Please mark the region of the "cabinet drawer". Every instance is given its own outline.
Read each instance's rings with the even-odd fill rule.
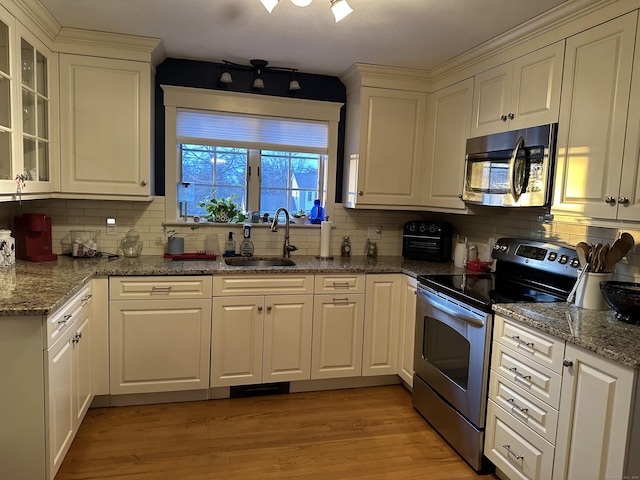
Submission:
[[[506,346],[516,350],[526,357],[558,373],[562,373],[562,363],[564,356],[564,341],[515,321],[496,315],[494,327],[494,339]]]
[[[498,342],[494,342],[491,363],[491,368],[499,373],[507,379],[515,383],[523,389],[556,409],[558,408],[560,395],[562,376],[555,372],[538,364],[523,356],[519,352],[512,350]]]
[[[358,275],[315,275],[315,293],[331,293],[340,292],[361,293],[365,293],[365,275],[362,274]]]
[[[206,275],[202,276],[145,276],[109,277],[109,300],[163,299],[168,298],[198,299],[200,298],[212,298],[212,276]]]
[[[47,317],[47,331],[45,341],[45,348],[49,348],[74,322],[88,306],[91,300],[91,289],[89,284],[84,287],[71,299],[60,308]]]
[[[495,405],[493,401],[488,401],[487,424],[484,453],[497,467],[511,478],[540,480],[551,479],[554,454],[554,446],[517,421],[509,414]]]
[[[292,294],[298,294],[313,293],[314,275],[240,275],[232,276],[215,276],[213,280],[213,290],[216,296],[251,295]]]
[[[558,417],[558,411],[524,390],[514,383],[492,370],[490,375],[489,394],[489,398],[519,421],[530,428],[535,432],[551,443],[555,445]]]

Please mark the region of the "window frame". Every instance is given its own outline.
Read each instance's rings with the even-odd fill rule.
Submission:
[[[270,96],[166,85],[160,85],[164,93],[165,123],[165,223],[181,223],[177,199],[177,184],[180,177],[181,159],[179,146],[177,142],[177,110],[182,108],[274,117],[328,122],[328,143],[326,167],[323,173],[324,177],[322,196],[325,200],[325,210],[327,215],[333,215],[335,191],[335,182],[337,165],[338,127],[342,103]],[[206,225],[215,225],[213,222]]]

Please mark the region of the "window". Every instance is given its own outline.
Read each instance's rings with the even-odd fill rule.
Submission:
[[[327,199],[334,191],[334,186],[327,183],[327,178],[335,178],[337,131],[340,103],[324,102],[180,87],[164,86],[165,99],[166,152],[176,151],[175,164],[168,153],[166,160],[166,221],[174,221],[186,213],[191,216],[205,213],[196,206],[199,200],[215,191],[216,196],[235,196],[235,200],[246,210],[273,213],[280,207],[286,207],[289,211],[310,210],[316,198]]]

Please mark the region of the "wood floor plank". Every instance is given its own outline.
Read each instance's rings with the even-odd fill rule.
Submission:
[[[237,480],[241,479],[280,480],[330,480],[354,479],[387,480],[436,479],[440,480],[497,479],[492,475],[477,475],[429,426],[412,408],[410,395],[401,385],[355,389],[181,403],[95,409],[89,411],[57,475],[55,480],[170,480]]]

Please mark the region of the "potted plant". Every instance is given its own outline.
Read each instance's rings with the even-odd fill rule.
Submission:
[[[180,255],[184,254],[184,238],[178,236],[178,233],[175,228],[170,228],[163,224],[162,227],[163,232],[167,238],[167,253],[170,255]]]
[[[203,217],[216,223],[227,223],[233,221],[236,217],[240,215],[240,205],[233,200],[236,196],[235,193],[228,197],[216,197],[215,193],[215,189],[212,190],[212,195],[206,197],[197,204],[198,207],[206,209],[207,214]]]
[[[300,224],[304,224],[309,218],[309,214],[304,210],[301,210],[294,212],[291,214],[295,219],[295,223]]]

